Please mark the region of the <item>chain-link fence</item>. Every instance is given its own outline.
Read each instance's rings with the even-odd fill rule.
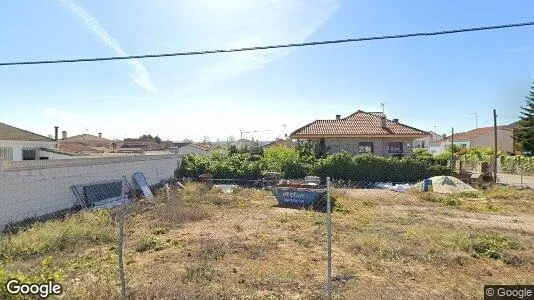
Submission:
[[[295,274],[279,276],[278,269],[266,266],[282,263],[289,273],[294,272],[288,266],[295,262],[285,256],[279,242],[283,239],[294,243],[293,247],[303,247],[311,237],[294,233],[295,227],[314,225],[308,234],[325,241],[317,246],[316,254],[325,258],[315,258],[317,263],[324,262],[325,268],[313,275],[323,280],[306,280],[310,286],[320,285],[307,294],[313,298],[325,298],[327,283],[327,236],[328,190],[325,183],[296,187],[289,183],[283,187],[274,187],[281,184],[278,180],[192,179],[166,181],[146,189],[125,176],[111,180],[97,180],[90,183],[70,186],[74,200],[69,208],[32,218],[16,215],[10,217],[1,237],[0,267],[2,284],[15,277],[21,282],[61,284],[61,292],[68,298],[120,299],[144,299],[148,298],[171,299],[241,298],[262,286],[271,287],[272,293],[283,297],[300,278]],[[287,224],[296,213],[295,207],[305,212],[291,225]],[[1,298],[17,298],[5,288]],[[233,280],[244,287],[227,286]],[[228,262],[219,262],[227,257]]]
[[[340,247],[347,251],[360,251],[345,238],[346,233],[356,234],[371,222],[373,204],[368,198],[395,197],[411,187],[414,183],[388,183],[310,178],[303,180],[265,179],[260,180],[218,179],[205,177],[163,181],[149,189],[142,184],[143,180],[124,177],[111,180],[94,181],[90,184],[72,186],[72,194],[76,200],[70,209],[37,218],[14,222],[7,226],[1,239],[2,247],[0,254],[0,280],[17,278],[22,282],[42,282],[48,280],[61,284],[65,298],[120,299],[200,299],[285,298],[300,297],[306,299],[350,298],[347,286],[354,288],[355,266],[342,255],[338,256]],[[358,235],[362,243],[377,242]],[[3,298],[13,297],[5,289]],[[405,222],[401,217],[397,222]]]

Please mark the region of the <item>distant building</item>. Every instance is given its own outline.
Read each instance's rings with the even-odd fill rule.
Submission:
[[[282,139],[278,138],[276,140],[266,144],[262,147],[265,149],[267,149],[280,146],[284,146],[286,147],[293,148],[297,146],[297,144],[290,139]]]
[[[308,140],[326,148],[328,153],[334,153],[342,151],[346,151],[353,154],[362,154],[369,153],[384,156],[401,156],[413,154],[412,148],[414,139],[422,138],[428,135],[428,132],[400,123],[398,119],[389,120],[384,113],[378,112],[366,112],[359,110],[344,118],[337,114],[334,120],[316,120],[298,129],[291,133],[290,137],[299,140]]]
[[[49,159],[49,155],[47,154],[46,149],[54,150],[56,143],[53,139],[0,122],[0,158],[9,161],[38,160]]]
[[[117,152],[124,153],[142,153],[146,151],[150,151],[161,150],[165,147],[157,143],[152,139],[147,138],[125,138]]]
[[[212,153],[213,151],[220,150],[224,151],[228,149],[227,147],[218,145],[214,145],[209,143],[198,143],[191,142],[187,143],[173,143],[172,152],[185,155],[186,154],[195,154],[206,155]]]
[[[102,137],[102,133],[98,133],[98,136],[93,135],[89,134],[82,134],[69,137],[66,131],[62,131],[62,138],[57,142],[58,150],[64,153],[69,153],[75,155],[82,155],[86,156],[95,155],[102,155],[102,154],[114,152],[114,143],[112,140],[106,139]]]
[[[439,149],[436,148],[431,146],[435,141],[440,140],[444,138],[443,136],[431,131],[429,131],[427,136],[421,138],[415,139],[414,138],[413,144],[413,148],[420,148],[428,150],[431,153],[437,153]]]
[[[437,154],[446,151],[450,146],[452,141],[454,140],[454,144],[460,147],[471,148],[485,148],[487,147],[494,148],[495,144],[494,131],[494,127],[483,127],[464,132],[455,133],[451,138],[451,136],[432,142],[431,146],[438,149]],[[511,154],[515,153],[515,148],[513,136],[513,126],[509,125],[497,126],[497,145],[498,151],[502,151]]]

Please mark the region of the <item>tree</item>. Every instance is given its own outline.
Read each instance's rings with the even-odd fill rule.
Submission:
[[[432,159],[433,156],[432,155],[427,149],[420,148],[416,148],[415,150],[414,148],[414,156],[419,159],[424,160],[428,160]]]
[[[519,122],[519,127],[514,133],[514,138],[519,144],[523,152],[527,152],[531,155],[534,155],[534,81],[530,88],[529,94],[526,98],[526,106],[522,107],[521,118]]]
[[[161,144],[162,140],[161,139],[157,134],[154,138],[154,141],[159,144]]]

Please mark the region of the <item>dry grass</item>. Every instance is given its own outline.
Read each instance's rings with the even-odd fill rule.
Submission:
[[[336,299],[385,298],[405,299],[424,298],[455,299],[481,299],[482,285],[494,283],[523,284],[530,283],[534,268],[534,194],[530,191],[518,191],[499,187],[476,194],[441,195],[429,193],[403,194],[380,190],[338,190],[333,193],[336,203],[333,215],[333,256],[334,294]],[[273,207],[277,202],[269,192],[250,189],[237,189],[228,194],[190,183],[183,191],[172,190],[170,200],[158,192],[156,203],[139,203],[129,208],[125,224],[125,261],[129,297],[134,299],[324,299],[326,264],[326,223],[324,213]],[[60,221],[49,221],[0,240],[5,246],[0,254],[0,280],[15,275],[26,278],[45,278],[53,276],[64,285],[66,298],[117,299],[120,291],[117,268],[116,231],[117,226],[115,213],[84,212]]]

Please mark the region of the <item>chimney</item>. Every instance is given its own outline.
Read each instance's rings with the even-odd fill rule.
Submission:
[[[100,131],[98,134],[99,139],[100,138],[102,138],[102,133]]]
[[[394,119],[393,120],[394,123],[398,123],[399,121],[400,120],[396,118]]]
[[[67,139],[67,132],[66,131],[62,131],[62,139],[65,140]]]
[[[380,121],[381,125],[381,128],[386,128],[386,117],[384,116],[382,116]]]
[[[58,131],[59,127],[57,126],[54,127],[55,136],[54,134],[55,140],[56,143],[58,140]]]
[[[336,116],[336,120],[340,120],[340,116],[341,117],[338,113]]]

